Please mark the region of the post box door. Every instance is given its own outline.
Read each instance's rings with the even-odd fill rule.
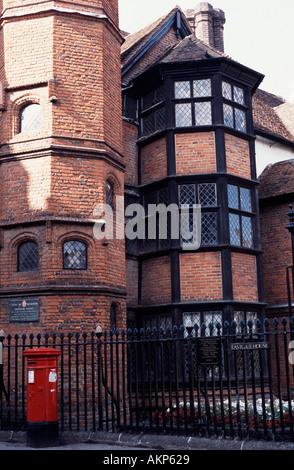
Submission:
[[[28,386],[27,401],[28,399],[27,408],[27,421],[32,422],[42,422],[46,421],[46,389],[45,385],[46,369],[37,369],[39,368],[32,369],[28,368],[28,381],[27,388]]]

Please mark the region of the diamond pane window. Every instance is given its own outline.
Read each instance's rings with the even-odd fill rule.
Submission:
[[[215,183],[204,183],[198,185],[198,192],[199,202],[202,207],[209,207],[214,206],[217,204],[216,193],[216,187]]]
[[[233,111],[233,107],[229,105],[225,104],[223,105],[224,119],[224,124],[229,127],[234,128],[234,122]]]
[[[222,94],[225,99],[232,100],[232,91],[230,83],[224,82],[222,84]]]
[[[20,133],[26,132],[30,132],[40,130],[42,123],[42,108],[40,104],[33,103],[23,107],[20,112],[20,130],[19,128]]]
[[[206,125],[210,125],[212,124],[212,120],[211,103],[207,101],[202,101],[204,102],[196,102],[195,105],[195,122],[196,126]]]
[[[229,207],[235,209],[239,209],[239,202],[238,187],[233,185],[228,185],[228,203]]]
[[[38,271],[39,267],[39,255],[37,242],[29,241],[21,244],[18,248],[18,272]]]
[[[206,331],[206,335],[209,334],[209,324],[213,324],[214,328],[216,328],[217,323],[220,323],[222,326],[222,312],[220,311],[214,311],[210,312],[205,312],[203,317],[203,321],[206,325],[207,327]]]
[[[175,82],[175,98],[177,99],[181,99],[190,98],[191,96],[191,92],[190,81],[182,81],[180,82]]]
[[[242,246],[249,248],[252,248],[253,244],[252,231],[252,221],[250,217],[246,217],[242,216],[241,221],[242,219]]]
[[[246,121],[245,112],[239,109],[235,109],[235,128],[240,131],[245,132],[246,130]]]
[[[241,206],[240,209],[246,211],[251,212],[252,208],[251,207],[251,197],[250,190],[246,188],[242,188],[241,186],[240,191],[240,202]]]
[[[152,113],[147,116],[143,118],[142,119],[142,135],[145,136],[152,134],[155,130],[154,119],[154,114]]]
[[[242,105],[246,104],[245,103],[244,98],[244,90],[241,88],[235,86],[233,87],[234,101]]]
[[[196,202],[195,190],[195,186],[196,185],[193,184],[189,185],[181,185],[179,188],[179,201],[180,205],[188,205],[189,207],[193,207],[193,206]]]
[[[229,216],[230,237],[230,244],[240,246],[241,242],[240,227],[240,220],[239,215],[230,213]]]
[[[204,245],[216,245],[218,242],[217,219],[217,214],[214,212],[203,212],[201,218],[201,224],[202,222],[201,231],[201,244]]]
[[[211,95],[211,80],[209,79],[204,79],[202,80],[197,80],[193,81],[193,89],[194,97],[210,97]]]
[[[72,240],[64,243],[63,248],[63,253],[64,269],[81,270],[87,270],[87,245],[84,243],[77,240]]]
[[[163,107],[161,108],[155,112],[155,119],[156,121],[155,126],[155,130],[160,130],[165,128],[165,107]]]
[[[189,103],[179,103],[181,104],[176,104],[176,127],[188,127],[192,126],[192,119],[191,104]]]

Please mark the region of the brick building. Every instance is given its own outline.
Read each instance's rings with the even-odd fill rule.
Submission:
[[[116,324],[120,329],[125,323],[125,263],[124,244],[122,240],[96,240],[93,234],[95,207],[112,198],[113,193],[123,195],[124,181],[124,166],[122,138],[120,64],[120,50],[123,40],[118,27],[118,6],[116,0],[74,1],[2,0],[1,5],[1,171],[1,261],[0,302],[1,328],[8,332],[27,333],[34,332],[79,329],[92,330],[99,321],[106,327]]]
[[[104,327],[122,328],[127,325],[150,326],[253,319],[264,315],[265,305],[263,286],[262,249],[259,219],[258,182],[255,157],[257,145],[266,146],[273,140],[283,146],[294,139],[274,110],[275,97],[258,89],[263,78],[261,74],[233,60],[224,53],[223,29],[225,21],[224,13],[205,2],[185,14],[177,7],[154,23],[132,35],[119,31],[117,0],[72,1],[2,0],[1,5],[1,133],[0,302],[1,328],[18,332],[93,329],[98,322]],[[104,220],[100,205],[106,203],[114,209],[114,219],[119,219],[117,197],[125,195],[125,207],[138,202],[145,208],[144,226],[148,226],[148,208],[149,204],[186,205],[189,213],[178,239],[171,237],[172,220],[168,217],[167,238],[159,237],[159,231],[147,238],[95,237],[95,223]],[[192,208],[194,204],[202,204],[201,246],[194,249],[190,240],[194,222]]]

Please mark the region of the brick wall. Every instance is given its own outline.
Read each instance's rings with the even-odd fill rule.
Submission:
[[[216,172],[215,136],[214,132],[201,132],[203,133],[176,134],[175,139],[176,165],[177,174],[195,174],[212,173]]]
[[[286,304],[287,300],[286,275],[286,267],[292,265],[291,235],[286,228],[289,223],[287,213],[289,209],[288,203],[276,203],[269,206],[261,207],[260,213],[261,236],[263,255],[262,254],[265,300],[269,306],[273,305]]]
[[[226,156],[227,172],[235,175],[246,178],[251,179],[250,153],[249,152],[249,144],[247,141],[229,134],[225,134],[225,148]]]
[[[126,169],[125,174],[125,182],[129,184],[138,185],[138,161],[136,141],[137,139],[137,128],[136,126],[126,122],[123,122],[123,140],[124,148],[123,152],[125,160]]]
[[[141,153],[141,178],[142,184],[144,184],[163,178],[167,176],[167,163],[166,142],[165,138],[156,141],[151,143],[143,147]]]
[[[218,252],[208,252],[206,253],[180,253],[180,268],[181,290],[181,301],[184,302],[219,300],[223,299],[222,288],[221,254]]]
[[[235,301],[253,302],[257,302],[258,300],[257,275],[256,258],[254,255],[249,255],[242,253],[232,253],[232,266],[233,288],[233,296]]]
[[[169,256],[165,256],[158,258],[144,260],[142,264],[142,305],[151,305],[169,303],[171,300],[171,269]]]

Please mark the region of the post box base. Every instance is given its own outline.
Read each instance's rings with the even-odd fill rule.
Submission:
[[[54,447],[59,445],[58,434],[58,422],[27,422],[26,428],[27,446],[30,447],[37,448]]]

